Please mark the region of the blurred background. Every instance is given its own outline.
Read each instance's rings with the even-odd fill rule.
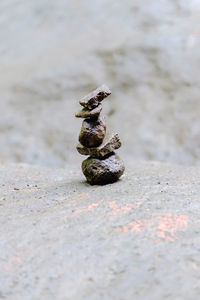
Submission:
[[[32,1],[22,0],[0,0],[0,7],[0,162],[22,162],[53,167],[65,167],[70,164],[78,164],[83,158],[75,150],[82,121],[74,118],[74,114],[79,108],[78,102],[80,98],[103,83],[107,84],[112,89],[112,96],[104,100],[104,111],[110,131],[118,132],[124,145],[119,152],[126,163],[135,160],[154,160],[187,165],[200,165],[200,4],[200,0],[119,0],[36,0]]]

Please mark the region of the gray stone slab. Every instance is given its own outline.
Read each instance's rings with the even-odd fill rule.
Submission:
[[[199,299],[200,263],[199,255],[200,243],[200,203],[199,199],[200,191],[200,168],[175,166],[158,163],[136,163],[131,167],[127,165],[127,171],[122,180],[112,185],[92,187],[85,182],[80,170],[69,167],[65,169],[56,170],[26,165],[1,165],[0,174],[0,298],[10,300],[63,299],[90,300],[105,299],[124,300]]]

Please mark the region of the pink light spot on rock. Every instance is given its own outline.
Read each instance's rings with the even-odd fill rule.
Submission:
[[[124,226],[122,230],[124,232],[128,232],[129,230],[130,229],[126,226]]]
[[[121,208],[122,211],[127,212],[131,210],[131,206],[130,208],[131,205],[129,204],[127,204]]]
[[[78,210],[74,212],[73,211],[73,215],[78,216],[76,215],[81,215],[83,212],[83,210]]]
[[[90,211],[99,206],[99,203],[93,203],[91,204],[87,207],[87,210]]]
[[[92,211],[99,206],[102,201],[97,202],[99,203],[91,203],[90,205],[82,207],[82,209],[77,210],[74,212],[73,213],[74,216],[76,216],[80,215],[84,213],[86,213],[90,211]]]
[[[157,232],[158,237],[162,238],[169,241],[174,241],[175,239],[175,235],[177,231],[180,231],[188,226],[188,217],[189,216],[185,215],[167,214],[166,215],[157,217],[158,223],[158,234]]]
[[[143,231],[144,228],[149,226],[148,222],[146,220],[142,221],[144,220],[137,220],[133,222],[130,222],[127,226],[123,226],[122,230],[120,231],[123,232],[127,232],[138,233],[142,231]]]
[[[111,209],[116,209],[116,202],[114,201],[112,202],[110,202],[109,205]]]
[[[129,224],[130,229],[128,230],[131,232],[141,232],[143,229],[145,225],[140,221],[136,222],[133,222]]]
[[[18,251],[15,256],[11,257],[8,261],[7,264],[6,263],[3,267],[3,269],[6,271],[10,271],[14,269],[23,263],[24,258],[25,256],[25,252],[23,251]]]
[[[110,201],[109,206],[111,210],[111,214],[114,216],[121,214],[120,213],[120,211],[117,206],[115,201],[112,202],[111,203]]]
[[[116,201],[113,201],[109,203],[109,206],[111,210],[111,214],[114,216],[122,215],[130,211],[131,211],[132,207],[135,206],[140,206],[141,204],[141,202],[128,203],[127,202],[124,206],[120,207],[117,206]]]
[[[82,194],[78,194],[79,199],[83,201],[84,200],[88,199],[89,198],[89,194],[87,193],[80,193]]]
[[[188,48],[192,48],[196,46],[196,45],[200,40],[200,28],[199,26],[194,29],[194,30],[189,36],[187,40],[187,46]]]
[[[136,233],[140,233],[147,229],[152,231],[154,235],[156,235],[158,239],[157,238],[155,242],[157,243],[163,240],[170,242],[174,242],[176,239],[176,234],[177,232],[187,228],[188,224],[188,219],[190,218],[186,215],[167,214],[163,216],[158,216],[153,218],[149,220],[138,220],[131,222],[127,225],[123,226],[122,228],[118,228],[117,232],[121,232],[125,233],[127,232]]]

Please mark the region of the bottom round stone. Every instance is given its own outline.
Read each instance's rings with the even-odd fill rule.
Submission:
[[[110,156],[102,159],[99,159],[90,157],[82,162],[82,170],[88,182],[92,185],[103,185],[115,182],[121,177],[124,172],[125,169],[123,161],[121,160],[119,156],[114,153],[113,152]]]

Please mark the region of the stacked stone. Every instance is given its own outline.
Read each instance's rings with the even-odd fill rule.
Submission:
[[[121,142],[117,133],[109,137],[106,134],[106,127],[105,118],[101,116],[102,106],[101,102],[112,93],[107,86],[103,85],[83,98],[79,103],[83,108],[80,112],[75,115],[78,118],[84,118],[79,136],[79,140],[80,144],[78,144],[77,149],[80,154],[85,155],[89,155],[89,158],[83,161],[82,166],[82,170],[88,182],[93,185],[97,184],[101,185],[115,182],[119,179],[125,170],[123,161],[115,154],[115,150],[121,147]]]

